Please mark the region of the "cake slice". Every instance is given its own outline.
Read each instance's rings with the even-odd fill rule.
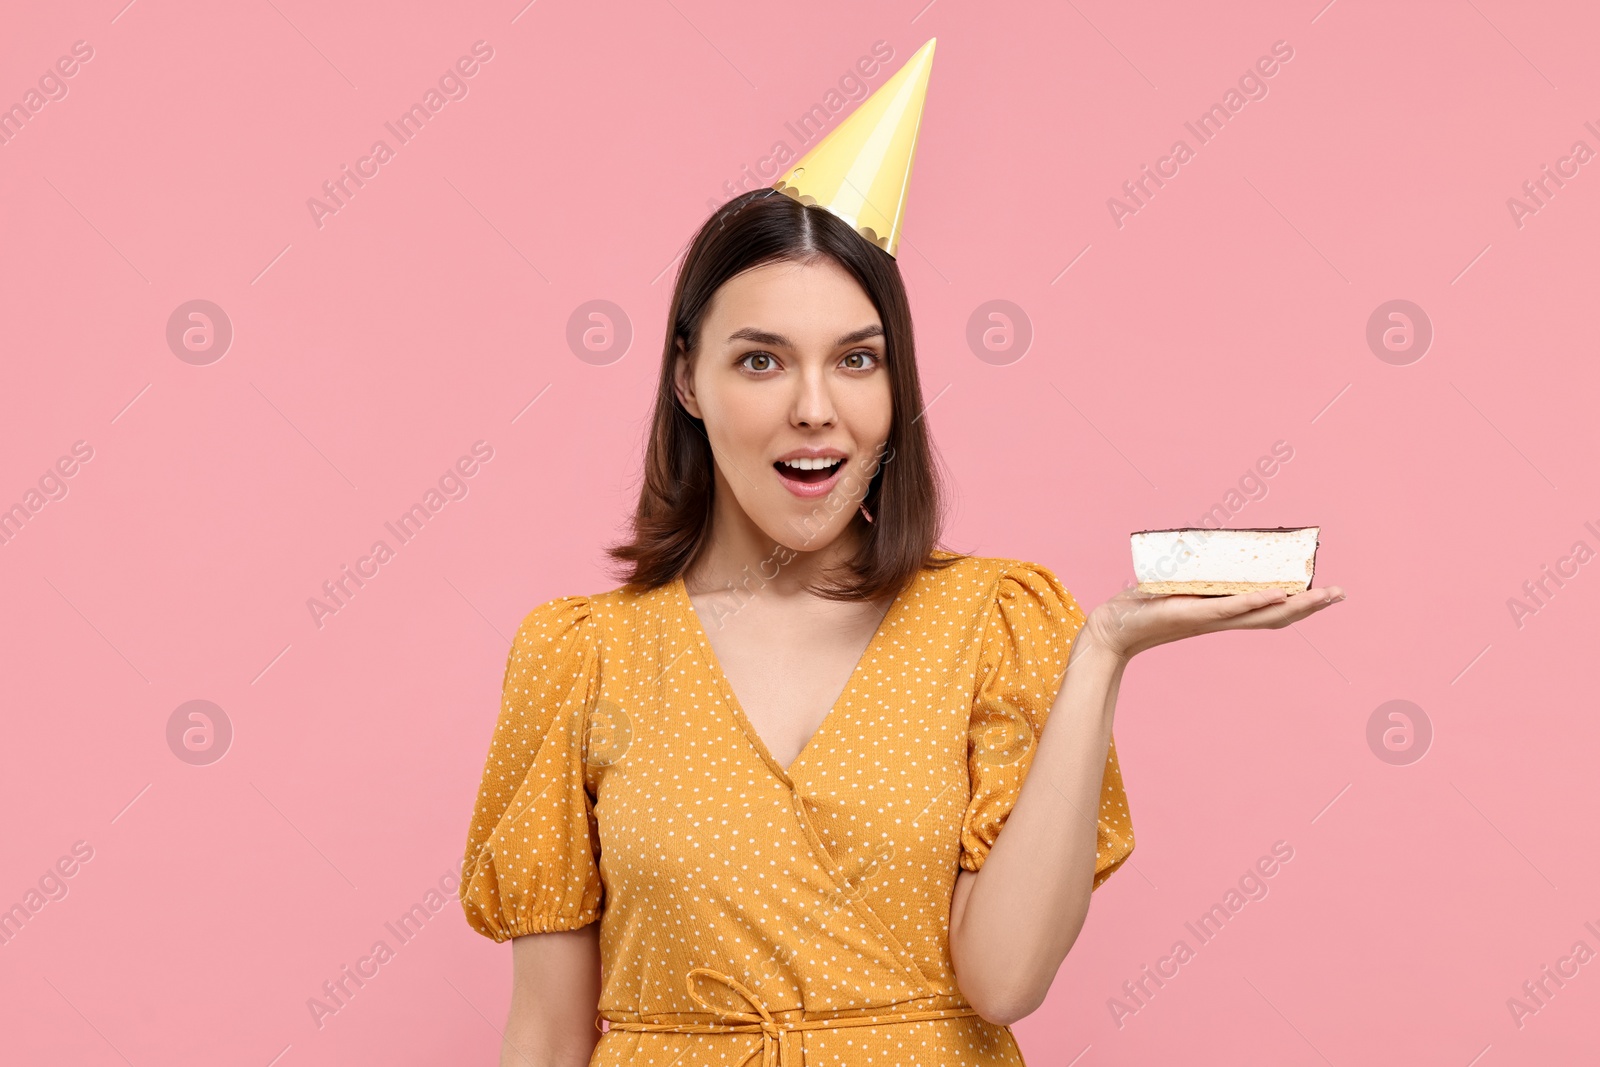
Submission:
[[[1276,587],[1292,595],[1310,588],[1320,527],[1315,527],[1226,529],[1189,528],[1138,531],[1131,535],[1133,562],[1140,592],[1159,595],[1174,594],[1229,595]]]

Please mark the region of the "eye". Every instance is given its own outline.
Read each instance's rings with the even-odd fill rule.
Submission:
[[[869,350],[858,350],[845,356],[841,362],[851,370],[869,370],[878,365],[879,359],[877,354]],[[858,359],[869,361],[864,363],[850,363]]]
[[[774,369],[776,365],[775,358],[769,353],[759,351],[746,354],[737,365],[743,366],[752,371],[759,373]],[[751,365],[751,361],[762,361],[761,365]]]

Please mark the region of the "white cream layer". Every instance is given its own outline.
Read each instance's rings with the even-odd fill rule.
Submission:
[[[1195,529],[1131,534],[1134,571],[1140,582],[1175,581],[1247,582],[1302,581],[1309,580],[1320,526],[1269,532]]]

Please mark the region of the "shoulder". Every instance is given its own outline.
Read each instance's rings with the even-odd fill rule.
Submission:
[[[957,557],[950,553],[938,553],[951,561],[940,570],[925,570],[924,579],[935,598],[946,603],[968,603],[989,618],[989,628],[1008,629],[1031,624],[1074,633],[1086,620],[1086,613],[1052,567],[1035,561],[1004,557],[973,556]]]
[[[1070,595],[1052,568],[1037,562],[1006,557],[964,556],[940,550],[932,555],[937,564],[924,570],[929,585],[948,593],[981,591],[987,601],[993,602],[1014,597],[1020,592],[1061,594]]]
[[[625,629],[642,614],[658,613],[670,590],[666,585],[652,589],[630,586],[621,586],[601,593],[565,595],[548,600],[531,609],[521,621],[513,643],[515,647],[530,648],[557,645],[603,645],[608,632]]]

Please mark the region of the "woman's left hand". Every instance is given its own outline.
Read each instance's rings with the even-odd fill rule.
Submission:
[[[1230,629],[1281,629],[1345,598],[1343,589],[1337,585],[1325,588],[1313,588],[1291,595],[1277,588],[1227,596],[1151,595],[1129,588],[1099,605],[1089,614],[1083,632],[1089,639],[1085,646],[1100,646],[1123,660],[1155,646],[1201,634]]]

